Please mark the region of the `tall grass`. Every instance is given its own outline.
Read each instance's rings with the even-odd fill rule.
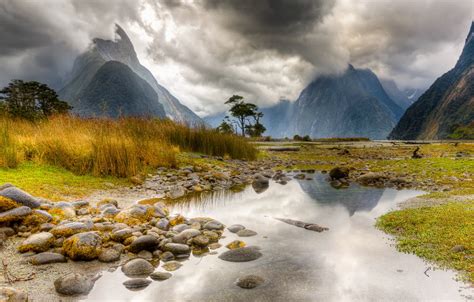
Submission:
[[[34,123],[21,120],[14,120],[3,117],[0,121],[0,167],[15,167],[19,162],[32,161],[63,167],[77,174],[91,174],[97,176],[105,176],[130,177],[145,172],[150,168],[177,166],[176,155],[181,151],[197,152],[217,156],[227,156],[240,159],[254,159],[257,151],[242,138],[232,135],[225,135],[204,127],[194,129],[168,120],[163,120],[132,118],[125,118],[116,120],[104,119],[85,119],[69,116],[60,116]]]

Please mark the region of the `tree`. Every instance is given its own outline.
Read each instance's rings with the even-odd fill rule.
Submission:
[[[56,92],[45,84],[34,81],[25,82],[21,80],[12,80],[7,87],[0,90],[0,102],[6,111],[10,116],[33,120],[40,118],[45,118],[55,114],[67,113],[72,107],[66,102],[59,100]]]
[[[252,136],[261,136],[266,129],[259,121],[263,117],[263,113],[258,111],[258,107],[254,104],[245,102],[242,96],[237,95],[233,95],[224,103],[231,106],[229,110],[231,116],[235,118],[236,125],[238,129],[235,131],[240,130],[242,136],[245,136],[245,134]],[[251,123],[253,119],[254,123]]]
[[[226,116],[222,122],[217,128],[217,130],[221,133],[229,134],[233,134],[234,132],[234,126],[233,128],[232,123],[230,120],[228,116]]]

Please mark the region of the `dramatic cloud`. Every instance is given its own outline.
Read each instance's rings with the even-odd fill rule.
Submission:
[[[151,69],[157,79],[184,103],[201,115],[218,112],[225,108],[223,103],[231,94],[240,94],[262,106],[267,106],[283,98],[295,100],[300,92],[317,74],[342,72],[349,62],[358,67],[371,68],[381,77],[394,79],[400,87],[427,87],[440,75],[452,67],[459,55],[473,15],[473,0],[426,0],[422,1],[402,0],[353,1],[349,0],[179,0],[97,0],[39,1],[5,0],[0,3],[0,29],[2,36],[0,47],[0,84],[4,85],[12,78],[37,79],[59,87],[64,74],[70,69],[75,56],[86,48],[92,37],[112,38],[113,23],[119,23],[129,34],[144,65]]]

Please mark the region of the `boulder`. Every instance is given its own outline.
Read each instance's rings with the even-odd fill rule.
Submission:
[[[135,278],[127,280],[122,284],[128,289],[138,289],[147,287],[152,281],[144,278]]]
[[[95,232],[85,232],[76,234],[68,238],[64,242],[63,247],[65,254],[73,260],[92,260],[97,258],[100,252],[100,247],[102,240],[100,236]]]
[[[212,220],[204,224],[203,229],[208,230],[220,230],[224,229],[224,225],[218,221],[216,220]]]
[[[121,269],[123,273],[127,276],[131,277],[136,276],[147,276],[151,274],[154,270],[154,268],[152,264],[146,260],[145,260],[141,258],[136,258],[129,261],[123,265]]]
[[[61,254],[57,253],[49,252],[44,252],[35,255],[29,258],[30,263],[34,265],[41,265],[55,263],[67,262],[67,260],[65,256]]]
[[[330,176],[332,180],[338,180],[342,178],[347,178],[349,175],[349,169],[345,167],[336,167],[332,169],[331,169],[329,173],[329,177]]]
[[[6,197],[0,196],[0,212],[4,212],[15,208],[21,206],[21,204],[11,199]]]
[[[194,245],[196,245],[200,247],[204,247],[208,246],[210,242],[209,238],[203,235],[199,235],[195,237],[194,237],[192,241]]]
[[[11,302],[27,302],[28,300],[28,295],[24,292],[18,289],[16,289],[12,287],[0,287],[0,301]]]
[[[225,261],[234,262],[243,262],[252,261],[257,259],[261,257],[262,255],[257,247],[243,247],[241,248],[233,249],[225,252],[219,255],[218,258]]]
[[[36,252],[44,252],[48,250],[53,244],[54,242],[54,235],[48,232],[42,232],[40,233],[34,234],[28,237],[18,248],[19,252],[23,253],[31,251]]]
[[[87,295],[92,289],[94,285],[94,281],[87,277],[81,274],[75,273],[71,273],[61,277],[55,280],[54,284],[56,291],[60,294],[68,296]]]
[[[260,174],[256,174],[255,176],[254,174],[254,179],[252,183],[252,186],[255,192],[257,193],[261,193],[268,189],[269,185],[269,179],[264,176]]]
[[[30,207],[25,206],[21,206],[21,207],[16,208],[0,213],[0,223],[10,222],[22,220],[27,216],[31,214],[32,211]]]
[[[71,223],[67,223],[59,225],[53,228],[50,232],[57,237],[68,237],[79,233],[86,232],[92,230],[93,225],[88,224],[83,222],[69,222]]]
[[[143,235],[138,238],[131,243],[128,249],[129,251],[133,253],[137,253],[143,250],[152,251],[153,251],[157,249],[159,244],[159,240],[154,236],[150,235]]]
[[[44,223],[47,223],[53,220],[53,219],[52,215],[45,211],[44,210],[34,209],[31,214],[26,217],[23,222],[24,225],[31,226],[35,226],[40,225]]]
[[[30,208],[37,208],[41,205],[40,201],[36,198],[27,193],[20,189],[13,186],[10,186],[0,191],[0,196],[2,196],[10,199],[24,206],[26,206]]]
[[[181,254],[189,254],[190,252],[190,248],[189,246],[185,244],[175,243],[168,243],[164,245],[164,250],[173,253],[174,255]]]
[[[133,236],[133,229],[127,227],[127,228],[120,229],[112,231],[110,234],[111,239],[117,242],[122,242],[126,239],[132,236]]]
[[[116,221],[124,223],[128,225],[136,225],[144,223],[150,220],[153,216],[155,211],[153,206],[147,205],[135,204],[119,212],[115,217]]]
[[[241,230],[245,229],[245,226],[239,224],[235,224],[233,225],[232,225],[226,228],[231,232],[234,233],[236,233]]]
[[[112,262],[120,260],[120,257],[122,253],[122,249],[114,248],[108,248],[104,249],[101,249],[101,251],[98,256],[98,260],[101,262],[106,262],[104,263]]]

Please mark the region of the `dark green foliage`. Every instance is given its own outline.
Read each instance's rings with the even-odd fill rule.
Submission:
[[[265,132],[266,128],[260,123],[260,119],[263,117],[263,113],[258,111],[258,107],[254,104],[245,102],[242,96],[237,95],[233,95],[224,103],[231,106],[229,110],[231,116],[235,119],[235,123],[242,136],[248,135],[254,137],[259,137]],[[230,126],[230,128],[233,128],[231,124],[232,121],[225,121],[220,125],[225,127]],[[230,119],[226,117],[228,120]]]
[[[474,139],[474,121],[467,125],[454,127],[453,132],[450,136],[449,134],[449,138],[454,139]]]
[[[34,81],[25,82],[21,80],[13,80],[9,85],[0,91],[1,109],[3,110],[9,115],[16,118],[21,118],[31,120],[45,118],[55,114],[67,113],[72,107],[66,102],[59,100],[56,92],[45,84]]]
[[[312,141],[311,137],[308,135],[306,135],[302,137],[299,135],[294,135],[293,138],[293,140],[298,141]]]

